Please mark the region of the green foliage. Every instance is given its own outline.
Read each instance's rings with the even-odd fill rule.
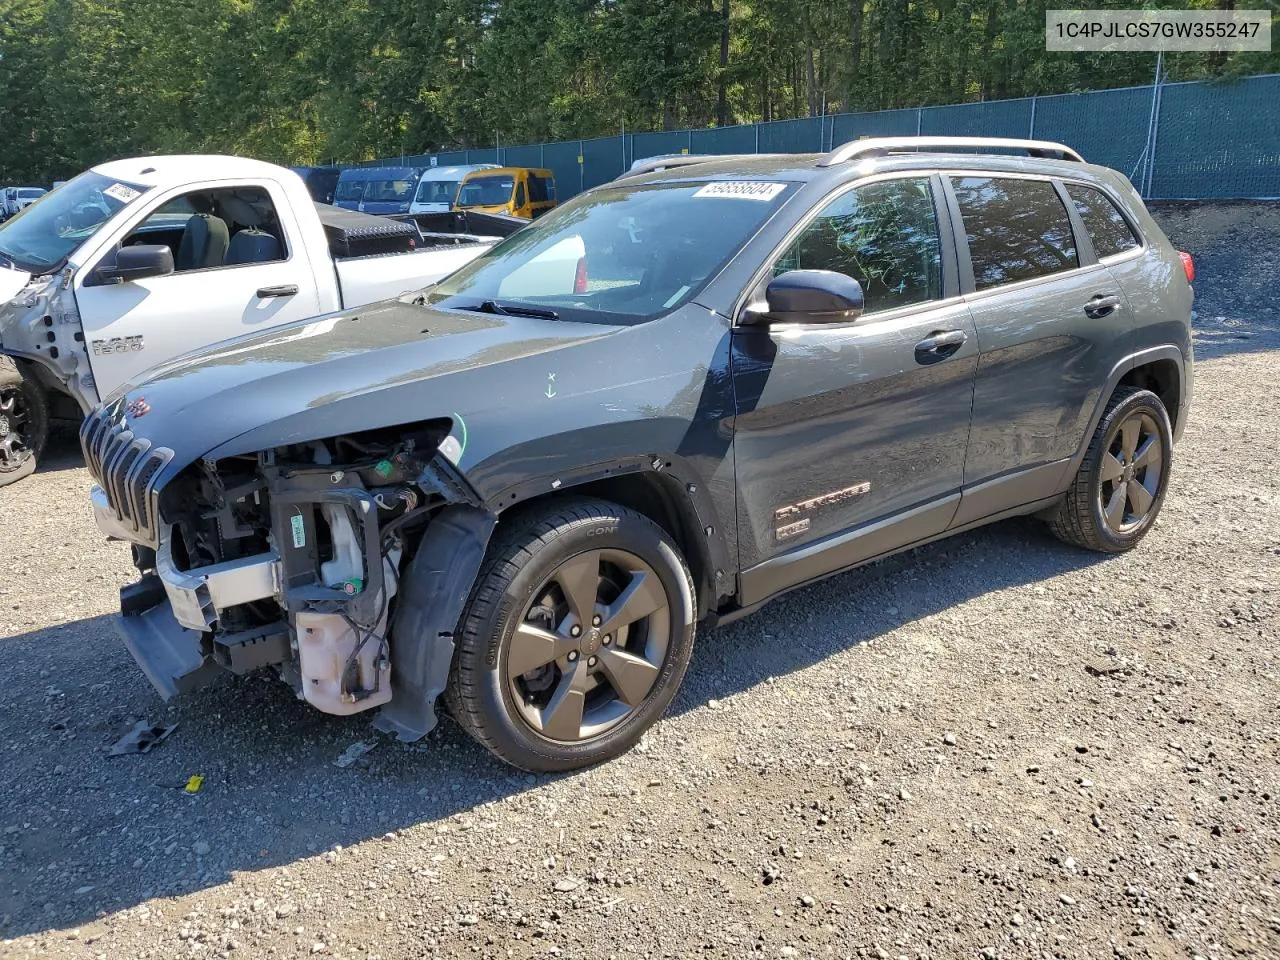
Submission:
[[[284,163],[348,162],[395,154],[614,134],[618,131],[700,126],[715,122],[721,90],[729,123],[966,101],[1147,83],[1153,75],[1154,54],[1049,54],[1044,51],[1044,0],[489,0],[125,0],[0,0],[0,182],[50,182],[112,157],[151,153],[205,151],[248,154]],[[1165,58],[1171,80],[1223,77],[1280,70],[1280,53],[1264,54],[1180,54]],[[719,44],[728,10],[728,63],[721,65]],[[1191,6],[1215,7],[1228,0],[1192,0]],[[1105,0],[1102,6],[1130,6],[1133,0]]]

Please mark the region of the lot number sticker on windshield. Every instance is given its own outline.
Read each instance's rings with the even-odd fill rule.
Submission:
[[[118,182],[102,190],[105,196],[110,197],[119,201],[124,204],[127,204],[141,195],[140,192],[124,184]]]
[[[734,181],[711,182],[693,193],[694,197],[732,198],[747,199],[759,201],[770,201],[785,189],[785,184],[768,182]]]

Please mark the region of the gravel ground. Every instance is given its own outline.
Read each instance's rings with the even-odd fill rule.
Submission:
[[[500,766],[449,722],[415,747],[375,741],[365,719],[335,720],[304,708],[276,681],[229,682],[165,706],[156,697],[109,627],[117,587],[131,578],[124,547],[103,543],[86,510],[88,480],[69,437],[43,472],[0,495],[0,677],[0,725],[0,956],[124,958],[334,956],[353,958],[582,957],[1280,957],[1280,686],[1277,606],[1280,577],[1280,379],[1275,375],[1280,319],[1273,293],[1280,275],[1280,205],[1161,208],[1169,233],[1199,264],[1197,396],[1160,524],[1135,553],[1109,559],[1063,547],[1032,520],[1011,521],[891,559],[786,597],[751,619],[701,638],[685,687],[667,718],[627,757],[576,776],[529,777]],[[178,729],[148,755],[108,759],[104,750],[140,717]],[[346,769],[332,762],[358,740],[378,745]],[[193,774],[205,779],[194,795],[181,789]]]

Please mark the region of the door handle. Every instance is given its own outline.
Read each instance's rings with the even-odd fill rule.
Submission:
[[[951,330],[949,331],[937,331],[918,343],[915,348],[915,357],[917,362],[923,365],[935,363],[945,359],[956,353],[967,340],[967,334],[961,330]]]
[[[271,298],[295,296],[299,291],[299,287],[295,284],[284,284],[286,285],[270,286],[257,289],[257,297],[262,299]]]
[[[1105,317],[1114,311],[1120,304],[1120,296],[1113,294],[1097,294],[1084,305],[1084,312],[1090,317],[1095,319]]]

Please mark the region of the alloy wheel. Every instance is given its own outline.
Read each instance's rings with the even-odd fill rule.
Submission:
[[[16,386],[0,388],[0,471],[11,472],[31,457],[33,452],[27,443],[25,431],[29,425],[29,416],[20,388]]]
[[[1144,412],[1136,412],[1121,422],[1101,462],[1098,501],[1104,521],[1112,532],[1118,534],[1128,533],[1145,521],[1151,512],[1160,489],[1164,468],[1163,447],[1158,426],[1153,416]]]
[[[563,562],[533,594],[534,598],[510,637],[505,656],[504,670],[508,688],[521,718],[539,735],[557,743],[576,743],[596,737],[619,725],[643,705],[660,677],[670,638],[670,611],[665,589],[653,567],[632,553],[617,549],[601,549],[578,554]]]

